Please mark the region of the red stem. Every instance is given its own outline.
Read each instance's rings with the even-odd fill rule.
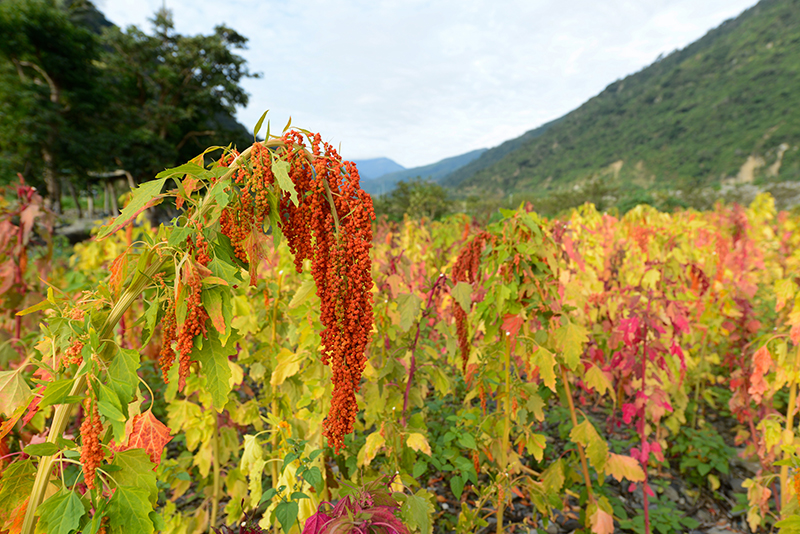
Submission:
[[[406,415],[411,386],[416,369],[415,353],[420,333],[422,322],[428,315],[434,294],[440,285],[446,278],[444,274],[440,274],[434,283],[428,296],[426,306],[422,316],[418,322],[414,341],[411,348],[411,356],[406,387],[405,389],[402,416],[402,423],[405,428],[406,425]]]
[[[640,418],[640,442],[642,449],[642,457],[643,453],[646,440],[645,430],[646,424],[646,392],[645,388],[646,380],[647,346],[647,318],[649,317],[652,293],[652,289],[648,293],[648,302],[644,325],[642,368],[641,393],[643,401]],[[644,475],[643,494],[643,502],[645,530],[647,534],[651,534],[649,516],[648,487],[648,476],[647,469],[649,461],[649,452],[644,459],[643,466]]]

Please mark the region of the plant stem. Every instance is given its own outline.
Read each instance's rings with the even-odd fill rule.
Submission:
[[[98,336],[105,343],[98,356],[106,360],[110,359],[109,354],[115,345],[109,342],[113,337],[115,327],[124,313],[147,286],[152,276],[162,269],[167,260],[161,259],[150,264],[144,272],[134,278],[132,283],[111,310]],[[43,456],[40,461],[29,499],[22,527],[21,534],[33,534],[36,510],[41,503],[50,477],[54,456]],[[76,403],[57,405],[48,436],[47,442],[54,443],[63,435],[71,414]],[[87,365],[84,361],[76,372],[77,377],[70,391],[70,396],[80,395],[87,386],[87,375],[82,373]]]
[[[215,413],[213,420],[214,424],[212,438],[212,450],[213,486],[211,514],[209,521],[209,533],[213,533],[213,529],[217,521],[218,510],[221,491],[220,478],[220,468],[219,459],[220,451],[219,428],[219,414]]]
[[[440,274],[430,290],[425,308],[420,319],[417,324],[416,334],[411,349],[411,354],[407,381],[404,395],[404,399],[402,413],[402,425],[406,427],[406,416],[411,386],[416,369],[416,365],[415,354],[420,334],[422,321],[428,316],[429,309],[432,303],[433,297],[440,284],[444,282],[445,278],[445,274]]]
[[[511,342],[510,337],[507,333],[506,338],[506,348],[504,356],[505,383],[504,398],[504,417],[503,436],[501,444],[500,457],[500,466],[501,472],[498,478],[498,484],[505,484],[508,467],[508,453],[510,434],[511,400],[511,360],[510,356],[511,348]],[[503,530],[503,520],[505,504],[505,498],[502,499],[498,498],[497,509],[497,534],[502,534]]]
[[[582,444],[576,443],[578,450],[581,463],[582,471],[587,490],[587,494],[590,504],[595,502],[592,485],[585,453]],[[568,402],[573,428],[578,426],[577,416],[569,384],[566,368],[565,366],[561,365],[561,370],[562,380],[565,390],[565,394]]]
[[[794,416],[797,400],[797,372],[800,365],[800,344],[796,350],[792,376],[793,379],[790,385],[790,389],[786,417],[786,430],[794,433]],[[782,507],[786,507],[791,497],[790,495],[788,481],[788,466],[782,465],[780,473],[781,497]],[[787,452],[784,457],[787,459],[791,456]]]

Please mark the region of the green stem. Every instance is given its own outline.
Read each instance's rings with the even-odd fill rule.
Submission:
[[[135,277],[131,285],[113,307],[102,328],[99,337],[105,344],[98,355],[105,360],[110,360],[109,356],[115,344],[107,342],[113,339],[115,327],[124,313],[147,286],[150,280],[166,263],[167,259],[162,259],[151,264],[146,270]],[[36,510],[42,501],[50,478],[54,456],[41,457],[29,499],[22,527],[21,534],[33,534]],[[56,405],[52,424],[48,436],[47,441],[54,444],[63,434],[69,421],[73,409],[77,403]],[[82,374],[86,366],[85,361],[78,369],[77,376],[70,392],[70,396],[80,395],[87,386],[87,374]]]
[[[220,466],[219,461],[220,451],[219,428],[219,414],[214,414],[214,422],[212,440],[212,448],[213,488],[211,514],[209,521],[209,533],[213,533],[213,529],[217,522],[219,503],[221,494],[220,473]]]
[[[794,415],[797,399],[797,379],[796,374],[800,365],[800,344],[797,348],[793,368],[793,379],[790,385],[790,390],[786,418],[786,430],[794,433]],[[785,510],[791,498],[788,485],[788,471],[789,467],[786,465],[782,465],[780,473],[781,494],[782,508]],[[784,458],[789,459],[791,455],[787,451]]]
[[[593,504],[595,501],[593,494],[592,485],[585,453],[582,444],[576,443],[581,463],[583,477],[586,485],[588,498],[589,502]],[[565,395],[567,399],[571,417],[573,428],[578,426],[577,417],[565,366],[561,365],[562,380],[565,390]]]
[[[504,356],[505,380],[504,417],[503,435],[500,454],[500,466],[501,472],[498,478],[498,485],[506,483],[506,475],[508,468],[508,449],[510,445],[511,401],[511,345],[510,336],[506,335],[506,348]],[[496,519],[497,517],[496,530],[497,534],[502,534],[503,530],[503,520],[505,504],[505,498],[502,499],[498,498]]]

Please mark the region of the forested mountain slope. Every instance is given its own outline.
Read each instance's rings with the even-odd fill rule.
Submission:
[[[534,192],[541,194],[594,178],[619,184],[633,183],[646,188],[689,188],[719,184],[723,180],[738,182],[766,180],[800,180],[800,0],[762,0],[759,4],[719,26],[694,43],[613,84],[570,114],[484,153],[482,157],[448,175],[442,183],[465,193],[493,193]]]

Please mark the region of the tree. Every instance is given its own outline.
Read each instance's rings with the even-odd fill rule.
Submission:
[[[228,27],[218,25],[211,35],[184,36],[175,32],[172,13],[162,8],[153,19],[153,35],[148,35],[133,25],[124,31],[114,27],[106,29],[102,39],[107,48],[101,63],[104,72],[112,81],[114,100],[122,103],[118,125],[115,155],[119,163],[140,179],[152,176],[164,168],[192,158],[207,145],[233,141],[241,146],[252,142],[251,134],[233,119],[236,107],[246,105],[249,97],[239,84],[243,78],[259,76],[249,72],[242,57],[233,52],[238,49],[244,49],[247,39]]]
[[[146,180],[162,169],[190,159],[209,144],[226,144],[231,141],[240,146],[253,142],[247,130],[233,119],[236,106],[247,105],[247,95],[240,85],[242,78],[258,76],[247,71],[245,60],[233,51],[244,48],[247,39],[228,27],[218,25],[212,35],[183,36],[175,32],[170,11],[158,11],[153,20],[154,34],[149,36],[134,26],[123,31],[107,22],[88,0],[76,0],[56,4],[53,0],[7,0],[0,3],[0,84],[0,109],[3,119],[0,129],[0,181],[9,181],[19,172],[33,185],[45,185],[49,202],[60,212],[61,182],[87,190],[91,174],[123,168],[139,180]]]
[[[405,215],[415,218],[426,217],[431,220],[438,219],[450,211],[450,202],[448,198],[448,192],[440,185],[417,177],[409,181],[400,181],[392,191],[375,199],[375,210],[378,215],[387,215],[390,220],[401,221]]]
[[[57,8],[53,3],[42,0],[6,0],[0,4],[0,57],[0,111],[4,119],[0,125],[0,169],[6,182],[19,171],[31,183],[46,186],[49,203],[60,212],[61,177],[80,174],[101,167],[104,162],[100,150],[102,137],[97,119],[108,101],[102,85],[96,83],[100,73],[96,65],[101,53],[98,40],[90,31],[74,24],[69,18],[69,11]]]

